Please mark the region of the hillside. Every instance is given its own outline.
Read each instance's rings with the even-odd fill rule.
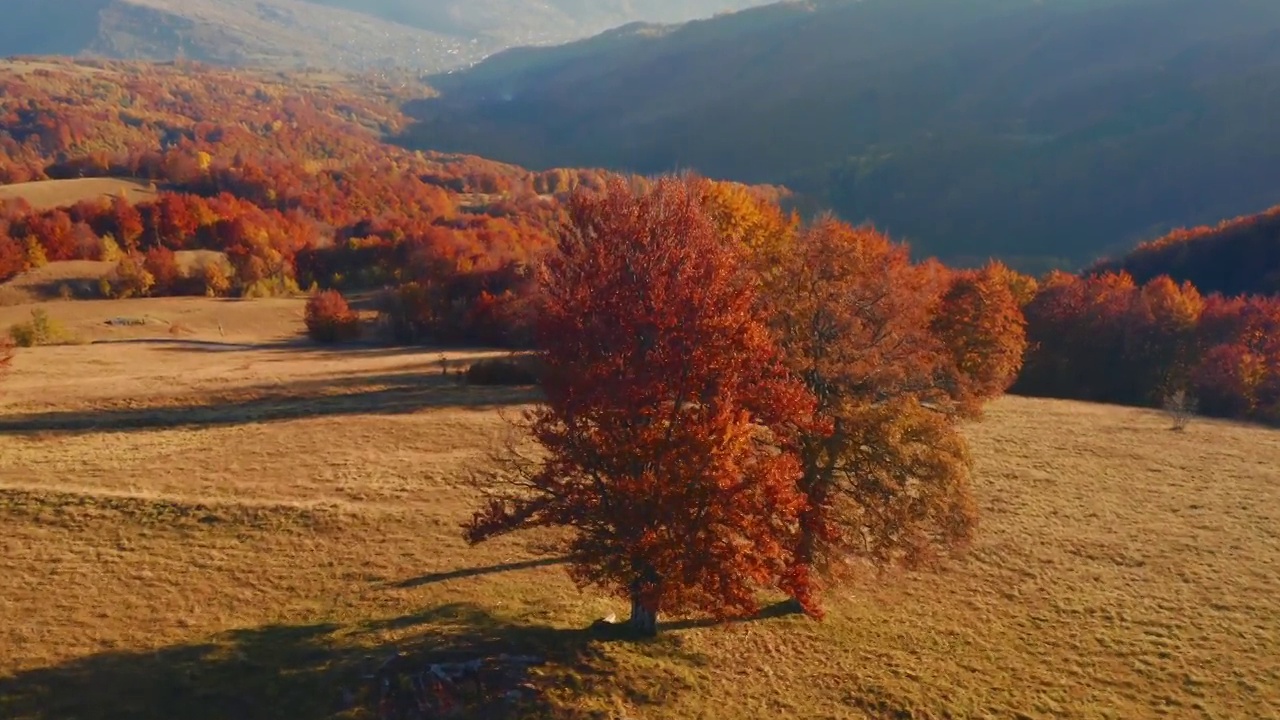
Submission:
[[[333,8],[313,6],[299,0],[223,0],[217,2],[158,0],[66,0],[56,8],[46,3],[27,3],[9,16],[0,32],[0,55],[87,55],[114,58],[169,60],[178,57],[224,64],[264,64],[369,67],[395,65],[434,70],[477,59],[483,55],[471,51],[465,41],[385,21],[367,15]]]
[[[486,652],[534,653],[549,659],[534,682],[554,708],[530,717],[627,718],[1008,717],[1269,717],[1279,701],[1272,637],[1280,630],[1278,558],[1280,434],[1257,428],[1203,420],[1176,434],[1157,412],[1018,398],[1002,399],[968,433],[977,461],[974,488],[984,521],[972,554],[942,575],[911,574],[857,582],[831,592],[824,622],[781,616],[723,625],[671,616],[657,642],[617,642],[584,630],[592,621],[622,609],[620,600],[575,588],[556,558],[513,538],[471,548],[457,528],[482,498],[471,478],[484,469],[508,419],[532,398],[526,390],[458,386],[438,373],[438,353],[407,349],[324,349],[297,343],[302,300],[161,299],[45,304],[53,317],[94,343],[20,352],[0,396],[0,523],[6,530],[0,569],[0,715],[17,720],[137,718],[347,720],[376,717],[363,678],[397,650],[414,662]],[[151,328],[113,328],[103,322],[116,316],[151,318]],[[30,307],[0,308],[0,326],[26,317]],[[463,367],[477,354],[451,350],[448,362]],[[167,323],[182,323],[192,334],[175,340]]]
[[[171,59],[178,57],[229,64],[275,64],[349,68],[390,67],[436,71],[465,66],[503,48],[516,45],[567,41],[637,20],[677,22],[760,3],[756,0],[711,0],[634,3],[627,0],[594,3],[566,0],[544,3],[497,0],[464,3],[453,0],[61,0],[57,3],[27,3],[5,9],[5,23],[0,29],[0,56],[56,54],[71,55],[85,54],[117,58]]]
[[[1247,294],[1280,295],[1280,206],[1261,213],[1237,218],[1214,225],[1179,230],[1157,240],[1142,244],[1124,257],[1099,263],[1090,269],[1094,272],[1127,272],[1140,283],[1165,274],[1180,282],[1189,281],[1204,293],[1218,292],[1228,296]]]
[[[1280,106],[1280,5],[1268,0],[1062,0],[981,0],[961,4],[929,0],[820,0],[775,5],[681,26],[632,26],[562,47],[510,50],[467,70],[434,80],[442,95],[410,107],[420,123],[402,138],[411,146],[472,152],[529,166],[576,165],[620,167],[647,173],[688,166],[713,176],[786,184],[854,221],[869,220],[931,252],[959,262],[998,254],[1034,271],[1052,264],[1081,265],[1177,227],[1207,223],[1273,204],[1280,196],[1280,127],[1269,120]]]
[[[135,180],[108,178],[74,178],[61,180],[50,180],[4,185],[0,185],[0,201],[21,199],[37,210],[42,210],[70,206],[83,201],[122,196],[135,203],[154,197],[155,191]]]

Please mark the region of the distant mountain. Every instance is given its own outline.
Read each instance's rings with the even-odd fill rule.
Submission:
[[[0,14],[0,56],[60,54],[167,60],[178,56],[227,64],[279,64],[345,68],[377,66],[404,67],[437,71],[463,67],[501,49],[520,44],[563,42],[638,20],[676,22],[760,4],[762,0],[554,0],[246,0],[8,0]]]
[[[558,48],[513,48],[464,71],[432,80],[443,96],[409,108],[420,121],[402,140],[412,146],[477,153],[530,166],[606,166],[648,172],[690,167],[712,176],[790,185],[855,221],[869,220],[931,253],[961,262],[999,255],[1031,271],[1055,264],[1079,266],[1180,226],[1211,222],[1280,201],[1280,16],[1280,1],[1260,0],[814,0],[768,6],[678,26],[633,25]]]
[[[676,23],[709,17],[715,14],[764,4],[769,0],[545,0],[538,2],[527,0],[305,0],[312,3],[346,9],[405,25],[464,38],[488,38],[506,45],[557,42],[589,36],[611,28],[638,21]]]

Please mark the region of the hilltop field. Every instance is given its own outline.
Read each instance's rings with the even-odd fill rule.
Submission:
[[[545,655],[540,684],[558,716],[614,718],[1144,718],[1270,718],[1280,712],[1280,432],[1203,419],[1176,433],[1165,416],[1149,411],[1010,397],[994,403],[984,422],[970,427],[983,527],[971,557],[938,575],[905,575],[831,589],[823,623],[788,615],[718,626],[693,618],[670,618],[654,642],[612,641],[586,630],[594,620],[625,609],[620,601],[579,592],[535,538],[467,547],[458,528],[480,499],[478,485],[512,415],[534,398],[532,389],[466,387],[452,374],[483,353],[448,351],[445,376],[439,350],[368,347],[320,349],[300,339],[302,300],[181,299],[45,302],[71,343],[21,350],[0,396],[0,712],[4,718],[359,718],[361,679],[394,651],[494,649]],[[28,318],[34,304],[0,306],[0,327]],[[142,325],[110,325],[118,318],[140,318]]]
[[[145,184],[134,180],[113,178],[73,178],[75,179],[38,181],[8,185],[0,185],[0,201],[11,199],[21,199],[27,201],[36,211],[70,206],[82,201],[106,198],[123,197],[132,203],[142,202],[154,199],[156,191]]]

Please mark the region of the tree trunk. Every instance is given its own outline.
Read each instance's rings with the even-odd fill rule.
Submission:
[[[657,611],[646,606],[634,591],[631,600],[631,613],[628,623],[629,627],[639,635],[650,637],[657,635]]]
[[[646,561],[633,559],[632,566],[635,575],[630,585],[631,613],[628,623],[631,629],[639,635],[648,637],[657,636],[657,589],[660,579],[653,567]]]

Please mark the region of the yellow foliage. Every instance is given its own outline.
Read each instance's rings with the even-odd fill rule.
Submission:
[[[985,272],[1009,288],[1019,306],[1025,308],[1035,297],[1039,290],[1039,284],[1035,278],[1018,272],[997,261],[993,261],[985,267]]]
[[[48,260],[45,251],[43,247],[36,238],[31,237],[27,239],[25,251],[26,259],[26,268],[29,270],[43,267],[48,264]]]
[[[124,254],[118,243],[112,235],[108,234],[102,238],[102,243],[100,257],[101,261],[118,262],[123,258]]]
[[[110,277],[104,278],[101,288],[108,297],[124,299],[135,297],[143,297],[148,295],[155,284],[155,276],[147,270],[141,257],[136,255],[124,255],[119,261]]]
[[[701,184],[703,193],[702,200],[723,236],[745,247],[763,268],[776,267],[797,235],[800,219],[794,214],[788,216],[775,204],[759,196],[746,186],[739,183],[704,180]]]

